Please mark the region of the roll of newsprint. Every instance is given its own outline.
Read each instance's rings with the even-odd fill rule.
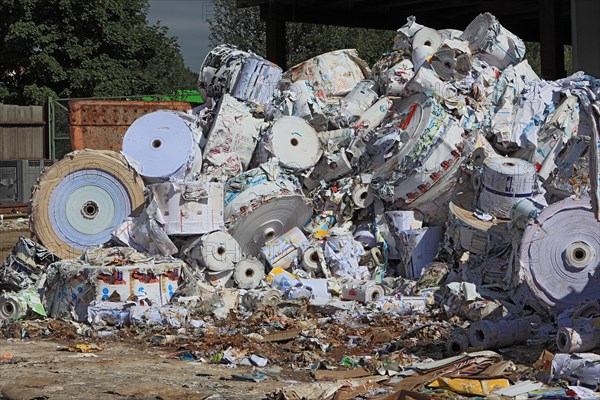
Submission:
[[[294,227],[303,227],[312,215],[312,208],[302,193],[298,179],[294,176],[283,173],[276,163],[266,163],[257,168],[240,175],[228,181],[225,189],[226,193],[224,214],[228,230],[239,243],[244,255],[258,256],[262,247],[266,241],[276,238],[289,231]]]
[[[251,54],[244,62],[243,66],[231,94],[238,99],[244,101],[248,101],[256,104],[263,105],[270,103],[273,97],[274,92],[282,76],[282,69],[276,65],[255,54]]]
[[[531,336],[531,320],[526,318],[512,320],[501,320],[497,321],[483,320],[473,322],[470,326],[468,332],[469,341],[473,347],[485,349],[494,349],[525,343]]]
[[[218,271],[233,270],[234,266],[241,258],[241,250],[239,245],[235,239],[228,233],[223,231],[215,231],[200,237],[185,244],[182,250],[182,258],[187,261],[192,265],[203,267],[211,271]]]
[[[142,179],[129,165],[124,157],[118,153],[101,150],[80,150],[67,155],[61,160],[44,171],[33,191],[31,202],[31,229],[47,249],[63,258],[75,258],[81,254],[85,248],[104,243],[110,239],[112,231],[116,228],[130,215],[137,215],[144,204],[144,185]]]
[[[564,353],[577,353],[590,351],[600,347],[600,318],[591,318],[589,319],[580,319],[573,321],[573,326],[569,327],[559,327],[557,332],[556,341],[559,352]]]
[[[342,297],[345,300],[353,300],[364,303],[373,302],[383,298],[385,294],[383,287],[377,284],[373,281],[352,281],[343,286]]]
[[[162,110],[150,113],[138,118],[128,129],[123,139],[123,148],[122,152],[136,171],[145,178],[161,180],[191,180],[194,174],[201,171],[202,163],[202,151],[200,147],[200,143],[202,136],[200,128],[196,127],[193,116],[181,112],[167,111]]]
[[[216,47],[208,53],[200,68],[199,79],[199,89],[203,98],[213,98],[217,100],[226,93],[231,93],[237,81],[245,62],[250,56],[250,54],[232,45],[224,44]]]
[[[437,30],[426,27],[421,28],[423,29],[418,30],[415,34],[412,39],[412,48],[414,49],[420,46],[426,46],[431,47],[434,52],[439,48],[443,41],[442,37]]]
[[[265,269],[263,264],[258,259],[252,258],[244,258],[239,262],[237,263],[234,269],[234,281],[239,289],[254,289],[260,286],[262,280],[265,276]]]
[[[532,293],[552,310],[558,312],[587,300],[593,301],[600,299],[600,281],[597,269],[600,262],[600,222],[596,220],[588,198],[574,199],[570,198],[547,206],[539,215],[536,222],[527,226],[522,237],[520,251],[520,264],[527,284]]]
[[[525,54],[525,44],[521,39],[504,28],[492,14],[486,12],[477,16],[466,28],[459,39],[469,41],[469,47],[473,53],[479,53],[479,58],[490,65],[502,70],[510,65],[514,65],[520,62],[523,58]]]
[[[483,211],[501,218],[510,218],[510,211],[513,205],[518,201],[524,198],[532,197],[536,182],[536,170],[534,165],[522,159],[512,158],[493,157],[485,159],[483,168],[481,193],[479,197],[479,208]]]
[[[321,144],[317,132],[303,119],[298,117],[288,116],[283,116],[273,124],[270,130],[270,136],[267,146],[269,150],[280,162],[282,166],[294,170],[303,170],[314,166],[319,160],[322,154]]]
[[[250,162],[258,140],[262,119],[254,118],[248,105],[236,99],[229,95],[225,94],[220,101],[213,124],[209,133],[204,150],[204,160],[206,164],[222,167],[229,175],[234,176],[246,170]]]

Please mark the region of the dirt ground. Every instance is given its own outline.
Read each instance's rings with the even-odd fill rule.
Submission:
[[[10,253],[16,243],[19,236],[31,237],[26,219],[14,220],[5,219],[0,226],[0,265]]]
[[[232,380],[230,375],[248,373],[252,368],[240,366],[234,369],[225,366],[168,359],[168,349],[137,346],[116,341],[106,342],[104,350],[94,353],[75,353],[57,350],[67,342],[39,340],[23,341],[0,340],[0,399],[30,399],[37,398],[62,399],[263,399],[267,394],[295,383],[280,377],[270,377],[258,383]]]

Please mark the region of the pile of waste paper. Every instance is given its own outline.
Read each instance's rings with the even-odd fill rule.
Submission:
[[[216,321],[251,319],[269,309],[272,315],[296,307],[320,315],[318,324],[333,325],[378,318],[412,320],[415,325],[400,337],[387,337],[387,348],[377,341],[378,359],[348,357],[335,368],[309,356],[292,364],[313,371],[315,379],[355,379],[379,373],[380,379],[351,392],[341,386],[315,397],[352,398],[370,393],[372,398],[430,398],[440,391],[476,396],[540,397],[546,395],[592,398],[600,383],[600,265],[599,156],[600,80],[580,72],[554,82],[540,79],[524,58],[525,44],[489,13],[478,15],[464,30],[424,28],[412,17],[399,29],[391,50],[370,68],[352,48],[319,55],[285,71],[256,54],[225,44],[212,49],[200,68],[199,87],[208,104],[192,112],[156,111],[137,119],[124,134],[122,152],[77,150],[44,171],[32,196],[31,229],[41,244],[22,238],[0,271],[0,318],[9,322],[37,315],[72,321],[104,335],[124,327],[163,326],[206,331]],[[434,359],[409,354],[393,345],[427,326],[427,320],[448,330]],[[539,374],[526,379],[521,370],[494,351],[537,341],[557,353],[544,352],[537,362]],[[281,339],[329,355],[333,349],[305,326],[292,333],[272,322],[272,331],[252,334],[254,340],[280,334]],[[217,354],[189,353],[193,359],[216,357],[234,364],[245,358],[230,348]],[[245,362],[264,363],[257,354]],[[546,387],[561,380],[564,389]],[[361,339],[346,338],[349,348]],[[278,398],[301,398],[281,392]]]

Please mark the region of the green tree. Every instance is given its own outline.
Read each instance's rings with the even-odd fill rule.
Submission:
[[[0,101],[21,104],[39,103],[44,96],[67,97],[124,96],[140,94],[171,93],[175,88],[195,88],[195,75],[185,67],[175,38],[167,36],[167,28],[158,25],[148,26],[146,17],[149,5],[147,0],[1,0],[0,6]]]
[[[363,59],[372,65],[383,53],[391,49],[395,32],[391,31],[321,25],[287,22],[286,26],[287,48],[287,65],[291,66],[322,53],[343,48],[356,48]],[[265,56],[265,23],[260,18],[258,7],[238,9],[235,0],[214,0],[214,18],[208,20],[211,32],[210,37],[210,44],[214,46],[224,43],[234,44],[244,50],[250,50],[260,55]]]

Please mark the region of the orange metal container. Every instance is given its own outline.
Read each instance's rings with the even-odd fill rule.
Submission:
[[[70,111],[69,115],[71,144],[72,150],[80,150],[86,148],[92,149],[121,151],[123,137],[129,126],[138,118],[146,114],[159,110],[170,110],[187,111],[193,108],[189,102],[167,101],[132,101],[110,100],[74,100],[69,102]]]

